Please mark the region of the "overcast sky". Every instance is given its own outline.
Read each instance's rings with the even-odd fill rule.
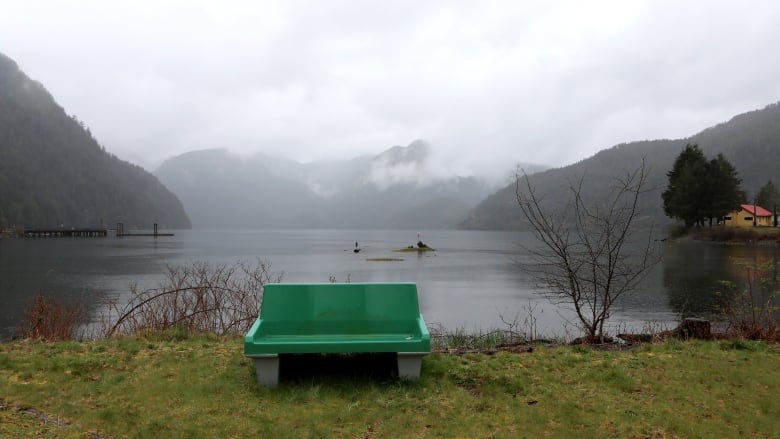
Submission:
[[[421,138],[431,142],[441,166],[462,174],[511,170],[517,161],[565,166],[615,144],[635,140],[685,137],[736,115],[780,100],[780,4],[777,0],[727,1],[402,1],[161,1],[74,1],[0,0],[0,51],[14,59],[29,76],[43,83],[67,112],[83,120],[108,151],[150,168],[165,158],[191,150],[222,147],[241,152],[260,151],[305,161],[371,154]]]

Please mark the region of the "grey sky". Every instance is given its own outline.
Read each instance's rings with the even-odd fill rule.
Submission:
[[[148,167],[165,158],[191,150],[222,146],[240,152],[262,151],[303,161],[344,158],[383,150],[422,137],[432,144],[440,167],[463,174],[511,171],[517,161],[562,165],[572,163],[623,141],[687,136],[734,115],[780,101],[780,3],[775,0],[737,1],[336,1],[74,1],[0,0],[0,51],[14,59],[29,76],[42,82],[67,111],[85,122],[107,150]]]

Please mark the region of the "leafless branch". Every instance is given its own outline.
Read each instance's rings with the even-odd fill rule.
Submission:
[[[537,286],[554,304],[568,304],[572,306],[589,340],[604,339],[604,324],[609,317],[611,307],[619,297],[635,289],[659,259],[651,237],[652,230],[648,230],[646,239],[637,244],[634,239],[637,234],[636,222],[639,215],[638,200],[643,191],[647,176],[644,160],[639,167],[616,179],[601,202],[591,204],[585,201],[583,185],[585,178],[569,184],[568,191],[572,199],[564,211],[557,214],[543,206],[541,198],[527,175],[518,176],[516,183],[516,197],[523,214],[540,245],[536,247],[524,247],[532,262],[520,266],[537,281]]]
[[[238,262],[232,266],[195,263],[188,266],[168,266],[165,279],[158,288],[140,291],[135,284],[130,286],[130,299],[120,305],[117,299],[109,305],[108,315],[115,317],[104,319],[104,336],[109,337],[117,333],[132,333],[144,330],[163,330],[173,327],[182,327],[190,332],[206,332],[227,333],[246,332],[258,316],[262,295],[263,286],[267,283],[280,281],[282,276],[271,272],[269,263],[260,260],[253,268]]]

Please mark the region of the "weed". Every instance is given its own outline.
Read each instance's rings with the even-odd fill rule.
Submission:
[[[739,339],[724,340],[719,343],[720,348],[724,350],[734,350],[757,351],[763,350],[767,349],[767,345],[764,341],[748,340],[741,338]]]
[[[72,339],[83,320],[84,314],[80,307],[66,305],[54,299],[47,298],[39,291],[25,311],[20,330],[21,336],[25,338],[53,341]]]
[[[487,331],[468,331],[463,327],[459,327],[452,330],[449,330],[440,325],[432,325],[429,329],[431,333],[431,342],[433,351],[484,351],[493,350],[505,346],[513,346],[530,344],[528,340],[524,335],[517,332],[511,327],[505,330],[499,329],[495,329]]]
[[[686,346],[685,342],[676,338],[671,338],[665,342],[665,347],[670,350],[673,351],[677,352],[685,350]]]
[[[3,353],[0,353],[0,369],[9,368],[13,363],[13,361],[11,355]]]
[[[589,346],[580,344],[572,346],[572,351],[576,353],[583,354],[589,354],[592,350]]]

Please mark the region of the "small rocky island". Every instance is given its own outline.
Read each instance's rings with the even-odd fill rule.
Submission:
[[[397,250],[399,252],[420,252],[437,251],[420,240],[419,239],[416,245],[409,245],[408,247]]]

